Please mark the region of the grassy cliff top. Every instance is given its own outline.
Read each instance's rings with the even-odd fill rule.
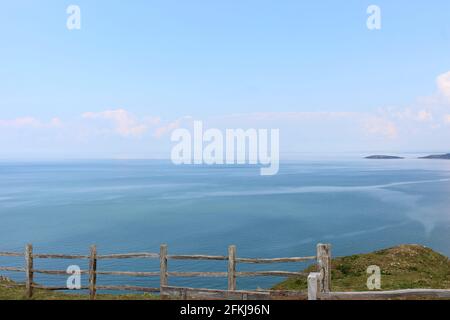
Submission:
[[[436,252],[429,248],[418,245],[401,245],[399,246],[365,254],[358,254],[350,256],[336,258],[332,260],[332,291],[368,291],[366,284],[369,275],[366,268],[373,265],[379,266],[381,270],[381,290],[391,290],[425,288],[442,289],[450,289],[450,261],[447,257]],[[304,290],[308,287],[305,277],[292,277],[276,285],[273,289],[284,290]],[[304,271],[307,272],[312,272],[316,271],[316,266],[311,266]]]
[[[15,282],[0,276],[0,300],[25,300],[25,291],[23,286],[17,287]],[[39,289],[35,289],[32,300],[89,300],[89,294],[73,294]],[[96,300],[150,300],[159,299],[159,296],[150,294],[126,294],[122,295],[102,294],[98,294]]]

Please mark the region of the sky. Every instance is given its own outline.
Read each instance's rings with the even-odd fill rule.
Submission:
[[[215,0],[105,1],[17,0],[2,3],[0,13],[0,158],[168,158],[171,148],[170,133],[177,128],[191,126],[194,120],[203,121],[205,126],[217,128],[276,128],[280,130],[281,154],[328,152],[450,152],[450,2],[446,0],[418,1],[357,0],[277,1],[255,0]],[[366,25],[369,5],[377,5],[381,11],[381,30],[369,30]],[[79,5],[81,16],[81,30],[68,30],[68,5]]]

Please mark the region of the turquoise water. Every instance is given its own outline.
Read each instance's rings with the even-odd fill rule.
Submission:
[[[226,255],[228,245],[235,244],[240,257],[274,257],[314,255],[316,242],[332,243],[334,255],[345,255],[370,251],[403,243],[421,243],[450,256],[450,162],[435,160],[357,160],[300,161],[282,163],[279,175],[261,177],[257,167],[222,167],[176,166],[164,161],[85,161],[0,163],[0,251],[22,251],[26,243],[33,243],[36,252],[49,253],[87,254],[91,244],[97,244],[99,254],[148,251],[158,252],[160,243],[167,243],[171,254],[203,254]],[[99,262],[99,270],[114,270],[158,271],[158,261],[144,260],[111,261]],[[170,262],[169,271],[226,271],[226,262]],[[226,279],[200,278],[176,279],[171,278],[169,284],[213,288],[226,287]],[[159,279],[98,276],[100,284],[122,284],[158,286]],[[282,278],[239,278],[238,288],[247,289],[270,287]],[[65,269],[70,264],[79,264],[83,270],[87,268],[85,261],[37,260],[36,268]],[[297,270],[303,268],[305,264],[283,264],[275,266],[238,265],[240,270]],[[65,278],[60,276],[38,276],[36,281],[49,285],[65,285]],[[21,259],[1,258],[0,264],[4,266],[22,265]],[[23,275],[7,273],[14,279],[23,281]]]

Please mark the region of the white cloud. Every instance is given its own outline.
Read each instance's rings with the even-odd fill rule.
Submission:
[[[364,127],[367,133],[371,134],[380,135],[390,139],[395,138],[396,138],[398,134],[398,130],[396,125],[391,121],[379,116],[373,116],[366,120],[364,124]]]
[[[33,117],[20,117],[20,118],[4,120],[0,119],[0,127],[7,128],[12,128],[16,129],[27,128],[39,129],[40,128],[51,128],[62,127],[62,121],[58,118],[54,118],[49,122],[43,122],[40,120]]]
[[[156,136],[154,137],[160,138],[164,135],[180,127],[181,120],[177,120],[176,121],[168,123],[166,126],[163,126],[156,129],[154,135]]]
[[[383,108],[379,109],[379,114],[387,119],[393,119],[397,121],[406,122],[411,121],[424,122],[428,122],[433,120],[433,114],[430,110],[413,108],[395,108],[392,107],[388,108]]]
[[[250,121],[255,120],[255,121],[274,120],[290,120],[288,121],[297,120],[320,119],[338,119],[358,117],[362,113],[352,112],[255,112],[257,113],[239,114],[233,114],[220,117],[223,119],[234,119],[245,118]]]
[[[393,150],[414,150],[431,148],[436,149],[444,148],[450,136],[450,72],[435,77],[439,94],[422,97],[406,107],[389,107],[372,111],[356,112],[322,112],[318,111],[304,112],[260,112],[209,116],[197,119],[204,121],[205,127],[222,129],[233,128],[280,128],[282,148],[290,152],[322,150],[380,150],[386,148]],[[64,149],[71,141],[81,149],[90,148],[96,152],[107,149],[120,152],[139,153],[152,145],[153,150],[165,150],[170,144],[169,134],[175,129],[182,127],[191,128],[193,117],[187,116],[163,121],[158,117],[138,117],[124,109],[112,109],[98,112],[87,112],[82,115],[82,119],[66,119],[64,123],[58,118],[42,121],[33,117],[25,117],[0,121],[0,125],[5,141],[23,141],[22,129],[30,134],[30,142],[45,141],[45,146],[53,146],[46,141],[60,140]],[[117,137],[140,137],[144,135],[154,139],[134,140],[117,139]],[[55,128],[59,130],[57,135],[52,131],[45,128]],[[16,148],[17,143],[11,144]]]
[[[428,111],[424,110],[422,110],[417,113],[417,119],[420,121],[432,121],[433,119],[432,113]]]
[[[440,93],[448,99],[450,100],[450,71],[438,76],[437,81],[437,85]]]
[[[192,120],[192,117],[190,116],[184,116],[174,121],[170,122],[163,126],[156,128],[154,135],[155,137],[160,138],[165,135],[178,128],[179,128],[184,120]]]
[[[32,127],[40,127],[42,123],[38,120],[32,117],[24,117],[22,118],[18,118],[10,120],[0,120],[0,126],[3,127],[15,128]]]
[[[343,137],[354,135],[352,139],[355,141],[359,140],[361,135],[370,136],[378,140],[380,138],[390,140],[399,137],[399,129],[396,123],[416,121],[424,121],[430,118],[431,114],[425,112],[413,112],[409,110],[381,109],[373,113],[365,112],[274,112],[242,114],[236,114],[222,117],[222,119],[231,123],[248,124],[248,127],[259,127],[274,126],[282,130],[288,128],[292,132],[302,133],[303,139],[306,135],[309,140],[315,140],[323,142],[323,136],[345,139]]]
[[[123,109],[118,109],[116,110],[108,110],[100,112],[87,112],[82,115],[83,118],[88,119],[100,119],[109,121],[113,123],[114,127],[114,131],[120,135],[127,137],[132,136],[136,137],[141,136],[152,126],[157,124],[160,122],[160,118],[156,117],[146,117],[141,120],[137,119],[135,116]]]

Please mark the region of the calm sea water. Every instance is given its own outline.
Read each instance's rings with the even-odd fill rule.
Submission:
[[[235,244],[240,257],[274,257],[314,255],[316,242],[332,243],[334,256],[360,253],[404,243],[420,243],[450,256],[450,162],[435,160],[350,160],[302,161],[282,163],[279,175],[263,178],[256,167],[224,167],[174,166],[168,161],[129,161],[105,161],[0,163],[0,251],[23,251],[25,243],[33,243],[36,252],[49,253],[88,254],[90,244],[97,244],[99,254],[148,251],[158,252],[160,243],[167,243],[171,254],[202,254],[227,255],[227,245]],[[98,269],[113,270],[158,271],[158,261],[144,260],[101,261]],[[169,271],[226,271],[226,262],[170,262]],[[226,288],[226,279],[189,278],[185,279],[169,279],[169,284],[213,288]],[[122,284],[158,286],[159,279],[99,276],[98,281],[102,284]],[[269,288],[282,278],[239,278],[238,289]],[[70,264],[79,264],[82,269],[87,269],[87,261],[37,260],[36,268],[65,269]],[[300,270],[305,264],[282,264],[275,266],[238,265],[240,270]],[[36,281],[48,285],[65,285],[64,276],[38,276]],[[4,266],[24,265],[21,259],[1,258],[0,264]],[[23,280],[24,275],[7,273],[15,280]]]

